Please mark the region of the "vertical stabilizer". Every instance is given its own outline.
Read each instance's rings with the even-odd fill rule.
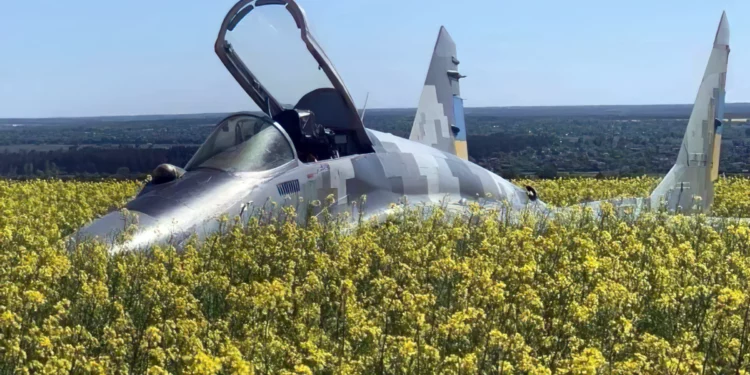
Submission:
[[[707,66],[692,111],[676,163],[650,196],[652,208],[664,203],[669,210],[685,212],[695,211],[704,212],[710,208],[714,196],[713,181],[718,177],[718,171],[722,126],[724,114],[725,87],[729,50],[729,27],[725,12],[719,24]],[[699,201],[693,197],[700,197]]]
[[[431,146],[445,152],[452,153],[463,159],[468,159],[468,153],[466,141],[466,129],[464,119],[463,100],[460,96],[459,80],[464,77],[458,71],[459,62],[456,56],[456,46],[445,28],[441,26],[432,57],[424,87],[420,97],[419,104],[409,139]]]
[[[728,55],[730,50],[729,45],[729,27],[725,11],[722,16],[715,40],[714,45],[716,49],[719,42],[719,49],[725,50],[723,57],[724,61],[723,65],[724,69],[721,76],[717,96],[718,98],[716,108],[716,118],[718,121],[715,133],[712,157],[712,165],[711,180],[714,181],[718,179],[719,164],[724,115],[725,93],[726,78],[728,61]]]

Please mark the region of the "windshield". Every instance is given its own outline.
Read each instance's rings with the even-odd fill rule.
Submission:
[[[240,22],[226,32],[226,39],[235,53],[266,89],[283,107],[293,108],[304,95],[319,88],[334,88],[329,79],[309,51],[292,16],[283,4],[267,4],[262,6],[257,6],[244,16]]]
[[[208,168],[217,169],[229,172],[252,172],[269,170],[280,166],[294,159],[293,151],[287,139],[275,125],[267,118],[249,115],[240,115],[231,117],[221,122],[188,163],[185,169],[189,171],[198,168]]]

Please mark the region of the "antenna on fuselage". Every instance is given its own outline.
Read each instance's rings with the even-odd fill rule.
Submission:
[[[366,96],[366,97],[362,111],[361,116],[361,122],[363,122],[367,106],[367,104],[369,97],[369,91]]]

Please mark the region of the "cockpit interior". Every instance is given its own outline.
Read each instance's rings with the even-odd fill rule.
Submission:
[[[350,128],[351,121],[338,92],[331,88],[321,88],[312,91],[302,97],[295,107],[291,109],[285,109],[278,113],[273,118],[286,132],[292,140],[299,158],[303,162],[313,162],[337,158],[343,156],[368,152],[359,147],[353,140],[355,135]]]

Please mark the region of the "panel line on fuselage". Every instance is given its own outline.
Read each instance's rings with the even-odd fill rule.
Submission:
[[[437,202],[447,197],[474,199],[488,199],[492,201],[506,200],[515,207],[520,208],[525,207],[528,199],[524,191],[507,180],[471,162],[429,146],[390,134],[368,129],[368,133],[373,142],[376,153],[389,155],[386,160],[400,160],[401,166],[394,163],[384,165],[387,175],[395,175],[399,173],[419,173],[421,179],[410,176],[406,181],[422,185],[410,187],[411,191],[426,192],[425,201]],[[415,163],[417,168],[413,171],[409,170],[394,172],[389,167],[400,169],[402,164]]]

